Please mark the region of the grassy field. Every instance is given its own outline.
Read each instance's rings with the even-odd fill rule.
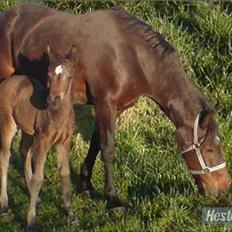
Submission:
[[[37,227],[38,231],[131,231],[178,231],[232,231],[232,227],[226,226],[209,226],[201,223],[201,209],[205,206],[212,206],[216,203],[205,198],[199,194],[191,176],[187,170],[175,143],[175,129],[172,124],[152,101],[142,98],[136,106],[123,113],[117,122],[116,142],[117,162],[115,166],[115,175],[118,192],[121,198],[130,205],[127,214],[109,214],[105,207],[105,201],[103,197],[103,166],[98,156],[93,175],[93,184],[99,192],[95,198],[80,198],[78,194],[79,179],[78,174],[88,148],[90,136],[94,125],[94,113],[91,107],[77,107],[81,134],[76,134],[73,138],[71,161],[74,202],[75,208],[80,220],[80,229],[69,224],[61,208],[60,185],[56,165],[56,158],[54,152],[49,153],[45,171],[51,182],[45,182],[40,193],[43,203],[38,212],[37,221]],[[202,2],[195,3],[165,2],[147,1],[90,1],[86,2],[41,0],[41,4],[75,13],[75,14],[101,8],[108,8],[114,5],[121,5],[129,12],[140,17],[163,35],[177,50],[180,54],[181,61],[189,77],[200,88],[217,110],[217,117],[221,131],[224,154],[231,174],[232,170],[232,141],[231,137],[232,123],[232,22],[231,14],[232,6],[229,2],[211,4]],[[0,231],[22,231],[26,224],[26,213],[28,208],[29,200],[27,189],[23,176],[22,162],[18,150],[19,137],[16,137],[12,148],[13,152],[9,173],[8,193],[11,213],[6,216],[0,216]],[[23,1],[17,0],[0,0],[0,10],[4,10]],[[229,201],[232,206],[232,194],[230,194]]]

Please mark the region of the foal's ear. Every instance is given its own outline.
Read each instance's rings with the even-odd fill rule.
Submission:
[[[49,44],[47,47],[47,54],[49,55],[51,51]]]
[[[56,60],[59,56],[56,51],[49,46],[47,46],[47,54],[50,60]]]
[[[215,112],[211,110],[212,111],[202,111],[200,114],[199,124],[200,128],[204,130],[205,128],[206,130],[210,121],[214,116]]]
[[[72,46],[67,56],[67,59],[72,60],[74,60],[76,58],[77,54],[77,49],[76,45],[72,45]]]

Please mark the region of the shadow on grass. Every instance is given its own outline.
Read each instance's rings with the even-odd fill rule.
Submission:
[[[153,182],[145,183],[133,184],[133,186],[129,187],[128,190],[128,200],[132,199],[135,197],[140,198],[153,199],[155,198],[162,193],[168,196],[168,195],[185,194],[190,192],[194,192],[193,186],[189,182],[185,181],[180,182],[176,183],[174,181],[170,180],[165,180],[158,182],[158,183],[154,181]]]
[[[77,105],[73,108],[75,108],[76,123],[77,125],[78,131],[81,135],[82,138],[85,142],[90,143],[91,137],[95,127],[95,115],[93,106],[89,105]],[[75,192],[79,194],[81,190],[80,185],[81,187],[81,181],[79,173],[76,172],[71,165],[70,167],[71,171],[71,179],[73,186]],[[104,198],[103,194],[102,194],[95,189],[94,195],[90,197],[92,197],[95,199],[99,200],[103,200]]]
[[[95,115],[93,106],[89,105],[75,105],[74,110],[75,110],[76,124],[78,131],[81,135],[84,141],[86,142],[90,142],[93,131],[95,127]]]

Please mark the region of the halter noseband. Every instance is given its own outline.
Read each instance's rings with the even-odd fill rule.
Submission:
[[[199,119],[200,115],[199,112],[195,120],[194,125],[193,135],[194,137],[194,143],[190,147],[185,150],[181,152],[181,154],[185,154],[190,151],[193,150],[195,150],[197,157],[201,167],[201,170],[190,170],[190,171],[193,175],[197,175],[202,174],[213,172],[221,169],[225,167],[226,165],[226,163],[224,162],[215,166],[211,167],[208,167],[205,162],[201,153],[200,147],[201,145],[198,140],[198,131]]]

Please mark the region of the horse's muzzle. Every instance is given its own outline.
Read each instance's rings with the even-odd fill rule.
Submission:
[[[59,107],[61,103],[61,97],[59,96],[49,95],[47,99],[48,104],[50,108],[55,109],[59,108]]]
[[[201,190],[204,190],[202,191],[201,191],[205,196],[214,200],[219,203],[225,203],[227,202],[229,193],[231,189],[231,183],[229,182],[225,184],[224,185],[224,186],[220,188],[216,188],[212,186],[208,186],[207,188]]]

